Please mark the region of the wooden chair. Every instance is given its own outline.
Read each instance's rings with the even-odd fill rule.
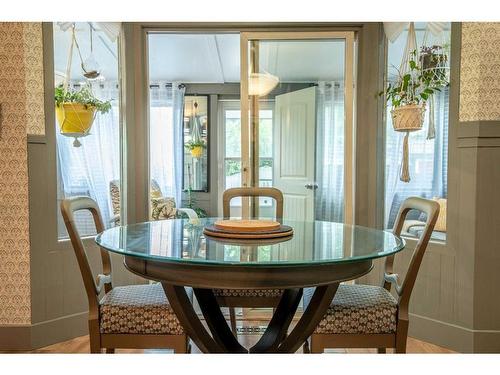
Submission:
[[[400,207],[393,233],[399,237],[409,210],[418,210],[426,214],[426,224],[413,252],[406,274],[401,284],[397,274],[393,273],[394,255],[386,257],[383,287],[356,284],[352,285],[340,285],[330,307],[310,338],[310,352],[315,353],[321,353],[326,348],[378,348],[378,353],[385,353],[386,348],[395,348],[396,353],[406,353],[406,348],[408,325],[408,310],[411,293],[414,286],[420,265],[439,214],[439,206],[437,202],[416,197],[412,197],[405,200]],[[304,293],[304,305],[308,304],[312,295],[307,289]],[[395,286],[396,298],[390,293],[392,284]],[[309,341],[304,344],[304,352],[309,352]]]
[[[134,348],[138,349],[157,348],[172,348],[175,352],[184,353],[188,352],[188,338],[168,302],[163,291],[161,284],[151,284],[124,286],[113,288],[112,283],[110,254],[102,248],[100,252],[103,269],[103,273],[98,275],[95,282],[83,244],[76,227],[74,217],[75,212],[83,210],[91,211],[98,234],[104,230],[102,218],[96,202],[87,197],[74,197],[61,201],[61,211],[80,269],[88,299],[89,307],[89,321],[90,347],[91,353],[100,353],[104,347],[107,353],[113,353],[115,348]],[[99,300],[100,292],[104,292],[103,298]]]
[[[235,307],[251,308],[268,307],[275,308],[279,303],[283,290],[279,289],[262,289],[256,290],[234,289],[216,289],[214,291],[220,306],[229,307],[231,328],[236,335],[236,322]],[[276,203],[276,220],[283,220],[283,195],[281,191],[275,188],[269,187],[243,187],[239,188],[233,188],[225,190],[223,194],[223,218],[230,218],[230,202],[233,198],[240,197],[269,197],[274,199]]]

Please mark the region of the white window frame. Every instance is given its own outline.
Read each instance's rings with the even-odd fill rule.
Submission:
[[[222,196],[225,189],[225,182],[226,178],[225,173],[225,163],[226,159],[225,153],[226,149],[225,136],[225,111],[230,110],[240,110],[240,120],[241,118],[241,108],[239,99],[231,100],[218,100],[217,146],[217,157],[219,161],[217,173],[218,177],[217,185],[218,189],[218,200],[222,202]],[[267,101],[262,101],[261,104],[260,109],[273,111],[273,127],[274,125],[274,101],[269,100]],[[218,207],[218,216],[222,216],[222,207]],[[243,164],[242,155],[240,158]],[[269,158],[273,160],[273,157]]]

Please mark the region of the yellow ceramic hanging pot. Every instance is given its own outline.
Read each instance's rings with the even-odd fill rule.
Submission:
[[[200,158],[202,156],[203,152],[203,146],[195,146],[190,150],[191,155],[195,158]]]
[[[60,131],[62,135],[76,136],[74,135],[83,136],[87,135],[94,121],[96,109],[95,108],[78,103],[63,103],[56,106],[56,116],[60,127]]]

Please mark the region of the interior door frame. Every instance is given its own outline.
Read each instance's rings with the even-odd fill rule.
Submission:
[[[297,31],[241,31],[240,36],[240,78],[241,134],[242,143],[241,147],[242,161],[242,187],[251,186],[253,169],[252,163],[254,159],[252,143],[254,142],[249,122],[249,96],[248,92],[249,86],[248,82],[249,64],[248,46],[250,41],[255,40],[307,40],[330,39],[345,39],[344,99],[344,116],[345,120],[344,129],[344,220],[345,224],[354,224],[355,220],[354,214],[355,210],[355,138],[354,109],[354,53],[355,31],[309,31],[305,32]],[[243,202],[242,212],[244,216],[250,216],[250,204]]]

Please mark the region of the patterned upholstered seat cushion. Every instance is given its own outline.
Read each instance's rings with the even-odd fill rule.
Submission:
[[[381,333],[393,333],[396,331],[397,313],[397,301],[388,291],[381,287],[365,285],[347,285],[341,284],[327,312],[316,328],[314,333],[327,334],[333,334],[348,333],[352,334]]]
[[[226,297],[267,297],[276,298],[280,297],[284,290],[278,289],[258,289],[254,290],[242,289],[214,289],[215,296]]]
[[[152,179],[151,184],[150,196],[151,198],[151,215],[150,219],[154,220],[173,219],[177,217],[177,211],[174,198],[172,197],[163,197],[162,192],[156,180]],[[120,225],[120,195],[119,180],[112,180],[110,183],[110,193],[113,212],[115,225]]]
[[[133,285],[113,288],[111,292],[107,293],[100,302],[100,329],[101,333],[129,334],[167,334],[178,335],[183,334],[183,329],[169,304],[162,288],[161,284],[148,284],[144,285]]]
[[[160,197],[158,198],[151,198],[151,217],[153,220],[172,219],[176,218],[177,211],[174,198],[168,197]]]

